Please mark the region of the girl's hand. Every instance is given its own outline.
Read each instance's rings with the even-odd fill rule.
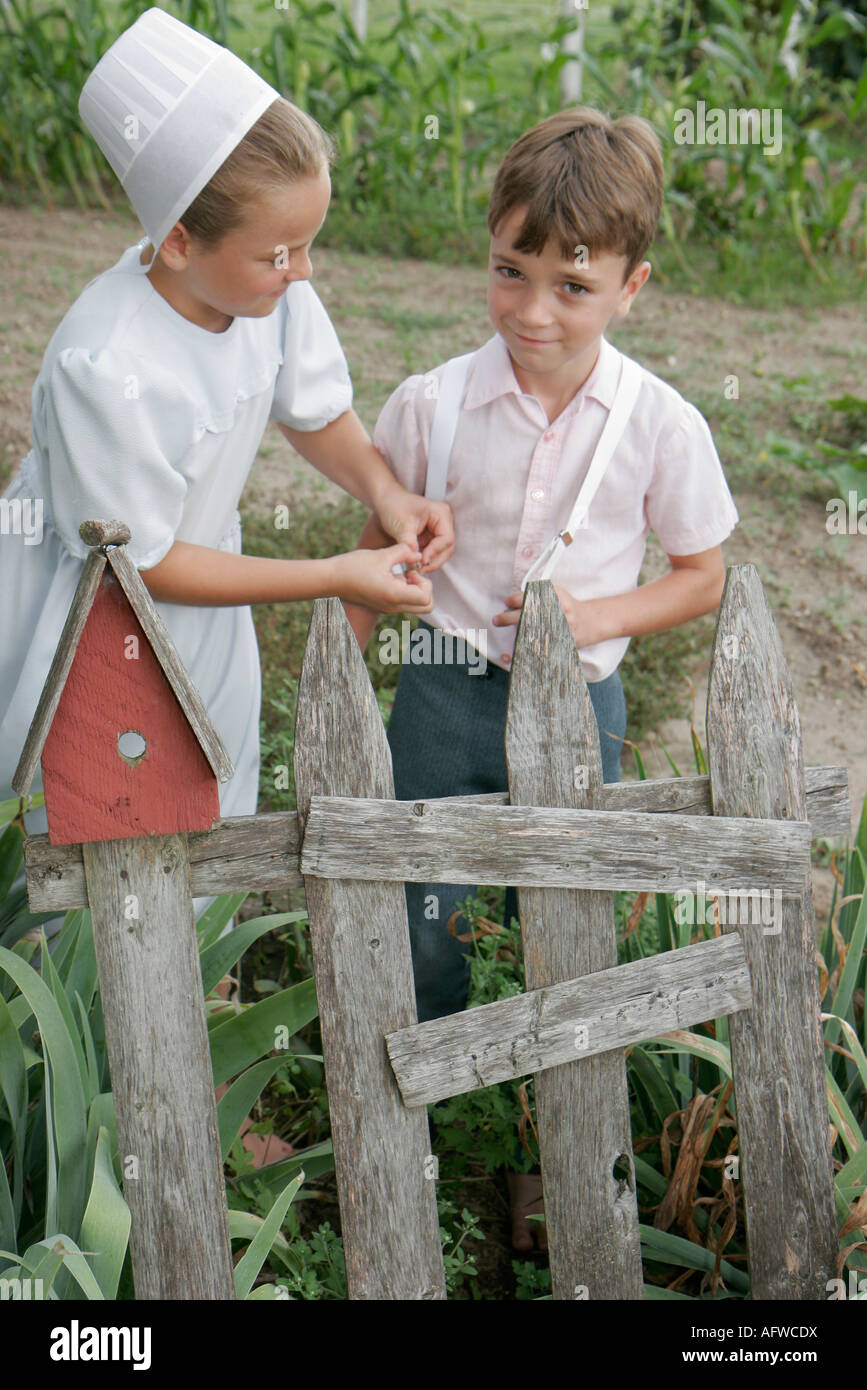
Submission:
[[[568,591],[562,587],[554,585],[577,648],[586,648],[606,639],[610,634],[602,628],[594,600],[579,601]],[[508,596],[506,600],[507,610],[494,616],[492,622],[494,626],[518,625],[523,601],[523,593],[519,591]]]
[[[380,526],[387,536],[414,546],[422,551],[422,573],[436,570],[450,557],[455,548],[454,527],[451,509],[446,503],[432,500],[413,494],[396,483],[378,500],[376,515]]]
[[[393,575],[392,567],[401,563],[410,564],[418,562],[421,557],[416,544],[401,543],[384,549],[355,551],[333,557],[333,564],[336,595],[347,603],[360,605],[378,612],[426,613],[433,609],[432,584],[416,570],[410,570],[404,575]]]

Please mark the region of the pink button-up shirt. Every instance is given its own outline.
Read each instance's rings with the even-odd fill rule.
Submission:
[[[510,667],[517,627],[492,627],[492,621],[552,536],[565,527],[617,390],[621,353],[604,339],[591,375],[552,424],[537,398],[520,390],[504,340],[498,333],[476,352],[470,367],[450,460],[446,496],[455,516],[456,553],[432,578],[434,608],[424,621],[468,638],[485,628],[487,658],[506,669]],[[585,523],[561,554],[551,579],[580,600],[624,594],[636,588],[651,527],[668,555],[687,555],[714,547],[728,536],[739,519],[706,421],[675,389],[643,368],[639,396],[614,455],[592,501]],[[427,455],[441,366],[424,376],[412,375],[395,390],[381,412],[373,438],[397,477],[412,492],[425,493]],[[610,639],[579,650],[586,680],[600,681],[616,670],[629,644],[629,637]]]

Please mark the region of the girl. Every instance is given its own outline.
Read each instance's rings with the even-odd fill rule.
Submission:
[[[388,611],[429,612],[432,587],[421,571],[437,569],[454,549],[449,508],[412,495],[396,482],[354,413],[348,368],[334,329],[310,282],[310,248],[327,212],[332,147],[323,131],[235,56],[155,7],[140,17],[104,55],[85,84],[79,105],[82,118],[118,175],[148,235],[83,290],[48,344],[32,398],[32,449],[5,494],[0,539],[0,585],[7,628],[0,656],[0,801],[13,797],[11,782],[87,552],[77,528],[88,517],[125,520],[133,535],[127,547],[232,758],[236,775],[219,789],[222,816],[256,812],[259,769],[260,666],[250,604],[334,595]],[[243,556],[237,505],[269,416],[312,465],[370,507],[395,546],[319,560],[281,560]],[[29,834],[47,830],[44,809],[26,813]]]

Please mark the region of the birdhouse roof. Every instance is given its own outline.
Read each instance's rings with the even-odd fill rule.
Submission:
[[[139,574],[126,552],[125,545],[131,533],[123,522],[83,522],[78,533],[92,547],[86,560],[12,783],[13,788],[21,797],[27,794],[74,660],[77,648],[107,564],[119,582],[141,626],[160,667],[217,779],[223,783],[233,776],[234,769],[227,751],[172,641],[167,628]]]

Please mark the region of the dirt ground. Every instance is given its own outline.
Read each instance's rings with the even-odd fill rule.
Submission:
[[[829,537],[823,501],[788,503],[775,488],[754,486],[731,483],[742,521],[724,548],[726,562],[756,564],[778,622],[800,707],[806,763],[844,764],[849,770],[853,827],[867,791],[867,602],[867,537]],[[658,288],[651,282],[613,340],[696,402],[715,426],[727,373],[739,374],[741,406],[759,440],[768,428],[785,433],[790,402],[778,383],[788,378],[810,378],[821,400],[848,392],[863,397],[867,348],[863,310],[857,303],[828,310],[760,310]],[[424,371],[450,355],[482,343],[492,332],[485,313],[484,272],[472,266],[450,267],[356,255],[325,247],[314,251],[314,284],[336,324],[350,361],[359,412],[370,430],[389,391],[410,371]],[[0,253],[6,271],[0,282],[0,487],[5,486],[29,447],[30,395],[48,339],[82,288],[140,235],[136,222],[124,214],[0,207]],[[300,459],[274,427],[269,426],[244,496],[247,510],[337,495],[337,490]],[[693,766],[687,722],[670,720],[657,730],[680,767]],[[706,658],[682,675],[695,684],[695,726],[704,738]],[[643,577],[665,572],[666,559],[651,545]],[[650,756],[650,775],[666,776],[667,765],[660,751]],[[816,881],[817,907],[821,908],[828,882]],[[425,361],[417,360],[422,329]]]

